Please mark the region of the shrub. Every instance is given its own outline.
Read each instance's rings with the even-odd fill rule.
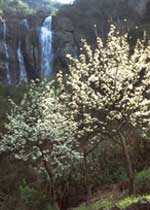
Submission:
[[[138,173],[135,178],[135,182],[137,190],[137,193],[146,193],[150,192],[150,168],[146,169],[145,169]]]
[[[42,192],[38,190],[33,188],[26,184],[26,182],[24,182],[20,187],[20,193],[22,202],[24,203],[27,209],[36,209],[40,210],[41,208],[41,210],[46,209],[44,210],[48,209],[48,197]]]

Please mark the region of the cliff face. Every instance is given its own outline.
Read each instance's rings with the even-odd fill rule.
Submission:
[[[148,20],[150,6],[150,0],[87,0],[78,0],[75,4],[71,6],[67,6],[64,8],[62,8],[58,14],[57,19],[66,18],[70,21],[74,29],[74,39],[77,44],[77,46],[82,38],[86,38],[89,43],[93,45],[95,44],[97,34],[105,39],[109,30],[110,23],[114,24],[122,31],[128,31],[133,37],[141,34],[145,28],[149,34],[149,29],[150,23]],[[56,28],[59,32],[61,30],[61,26]],[[138,25],[138,31],[136,28]],[[96,25],[96,28],[93,26]]]
[[[41,70],[41,47],[40,38],[41,28],[45,18],[49,15],[44,13],[42,13],[39,15],[28,16],[27,18],[14,16],[12,17],[7,16],[6,19],[1,19],[0,24],[0,53],[1,57],[0,64],[0,82],[13,85],[19,83],[21,77],[18,53],[18,48],[22,52],[22,56],[24,61],[24,66],[26,70],[28,80],[34,79],[38,77],[39,79],[42,73]],[[66,59],[66,54],[71,54],[76,57],[77,53],[77,48],[75,40],[75,29],[72,24],[69,18],[63,17],[56,17],[58,16],[52,18],[53,44],[53,72],[55,73],[58,69],[62,68],[66,68],[67,64]]]
[[[70,19],[64,16],[60,17],[61,16],[55,16],[53,20],[53,30],[54,28],[53,35],[53,43],[54,61],[54,71],[56,71],[61,68],[65,69],[67,67],[66,54],[70,54],[75,57],[77,54],[77,44],[75,38],[75,28],[72,23]]]
[[[74,5],[70,6],[70,5],[63,8],[59,11],[53,22],[54,32],[54,56],[55,68],[58,64],[61,66],[66,67],[67,63],[65,57],[66,53],[72,54],[74,57],[79,51],[81,42],[79,41],[83,38],[87,38],[86,39],[94,48],[97,34],[105,39],[109,30],[110,23],[114,24],[123,32],[128,31],[134,42],[136,38],[142,35],[144,30],[149,30],[150,22],[146,20],[149,15],[150,0],[87,0],[78,0]],[[93,26],[96,25],[96,28]]]
[[[31,16],[29,17],[28,18],[28,26],[29,28],[22,27],[21,33],[20,36],[21,48],[23,55],[25,63],[28,79],[33,79],[40,76],[40,53],[39,38],[40,28],[45,17]]]
[[[97,33],[105,38],[109,28],[108,20],[113,22],[123,31],[127,30],[130,32],[135,31],[135,27],[137,24],[142,32],[145,25],[149,27],[149,16],[148,9],[150,5],[150,0],[101,0],[102,4],[97,4],[97,0],[89,0],[88,4],[84,4],[80,5],[76,4],[71,6],[67,6],[61,9],[56,16],[54,16],[52,21],[53,41],[53,73],[63,68],[64,70],[67,66],[66,54],[70,54],[75,57],[78,55],[80,47],[80,41],[82,38],[86,38],[90,44],[95,45],[96,37]],[[36,15],[31,15],[25,18],[18,16],[8,16],[4,18],[0,18],[0,82],[15,84],[19,83],[20,79],[20,70],[18,54],[18,49],[20,49],[23,57],[28,79],[33,79],[41,76],[41,48],[39,39],[39,35],[43,21],[50,13],[42,12]],[[90,2],[93,2],[93,8],[90,7]],[[97,29],[93,28],[96,23]],[[127,18],[127,22],[123,21]]]
[[[148,4],[149,0],[129,0],[128,3],[130,7],[137,11],[140,16],[144,16],[142,15],[145,14],[147,7],[147,2]]]
[[[23,57],[28,79],[32,79],[36,77],[39,77],[40,73],[40,53],[39,36],[40,28],[45,17],[44,15],[38,16],[30,16],[25,19],[22,17],[11,17],[7,16],[6,19],[1,19],[0,24],[0,53],[1,57],[0,64],[0,81],[7,84],[7,83],[14,84],[19,83],[20,71],[18,54],[18,50],[20,46]],[[27,24],[28,21],[28,26]]]

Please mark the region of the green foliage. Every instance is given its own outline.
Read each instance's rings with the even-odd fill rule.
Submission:
[[[29,15],[33,13],[33,10],[29,8],[29,6],[27,4],[20,0],[14,0],[9,2],[5,5],[4,10],[6,14],[22,14],[26,16],[27,15]]]
[[[50,12],[54,14],[56,13],[57,9],[59,9],[61,5],[61,4],[53,2],[55,1],[47,0],[48,1],[40,0],[33,1],[27,0],[1,0],[0,3],[0,12],[2,15],[4,11],[5,14],[20,14],[26,16],[35,13],[40,10],[41,12],[41,10],[45,11],[45,10]]]
[[[150,199],[150,195],[146,195],[142,196],[138,196],[138,197],[133,196],[125,198],[122,199],[116,202],[116,205],[120,207],[121,208],[125,208],[130,205],[137,202],[142,199],[145,198],[143,199],[148,199],[149,200]]]
[[[0,132],[3,133],[5,132],[4,124],[6,123],[7,119],[6,120],[7,116],[7,115],[10,111],[11,107],[11,105],[8,99],[9,99],[9,97],[13,99],[16,103],[19,103],[21,100],[25,91],[27,88],[26,84],[18,86],[10,87],[2,85],[0,85],[0,99],[1,103],[0,108]]]
[[[129,197],[118,200],[110,200],[106,199],[98,201],[94,203],[90,204],[90,206],[86,207],[88,206],[83,205],[79,207],[74,209],[75,210],[98,210],[102,208],[102,209],[107,210],[108,210],[114,206],[117,206],[121,208],[125,208],[130,205],[139,201],[139,200],[145,198],[143,199],[148,199],[148,200],[150,199],[150,195],[146,195],[144,196],[135,197],[133,196]]]
[[[54,13],[60,8],[61,4],[57,2],[50,0],[35,0],[37,1],[33,0],[34,1],[28,0],[21,0],[26,3],[29,7],[30,8],[37,11],[42,11],[43,9],[44,13],[46,11],[52,13]]]
[[[22,202],[23,202],[28,209],[36,209],[41,210],[39,209],[44,210],[42,209],[46,210],[48,207],[48,197],[42,192],[37,189],[34,188],[29,186],[25,181],[20,187],[20,194]]]
[[[127,178],[127,174],[125,168],[121,166],[116,168],[118,169],[116,170],[115,166],[117,163],[115,164],[114,160],[112,161],[113,163],[112,165],[115,167],[111,168],[110,163],[109,166],[106,167],[106,171],[104,175],[102,176],[97,177],[97,178],[99,182],[99,184],[103,185],[108,184],[116,183],[120,181],[128,179]]]
[[[150,168],[146,169],[145,169],[138,173],[135,178],[135,182],[137,187],[137,192],[140,193],[146,193],[150,192]]]

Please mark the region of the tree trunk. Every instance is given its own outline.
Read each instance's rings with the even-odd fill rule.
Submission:
[[[50,169],[48,164],[45,158],[45,156],[42,149],[39,145],[37,145],[41,153],[42,157],[43,165],[49,177],[50,183],[49,181],[50,185],[49,183],[50,189],[50,201],[52,206],[54,210],[59,210],[57,199],[55,188],[54,183],[53,176]]]
[[[126,142],[126,141],[123,135],[119,135],[121,136],[121,140],[123,148],[124,153],[126,160],[127,167],[127,171],[129,182],[129,189],[128,187],[129,191],[129,195],[135,194],[135,187],[134,176],[134,172],[130,156]]]
[[[52,199],[51,204],[54,210],[59,210],[59,206],[57,200],[56,191],[55,193],[54,185],[53,187],[51,186],[53,190],[52,191]]]
[[[86,193],[86,204],[89,205],[89,199],[90,199],[92,195],[92,191],[91,190],[92,188],[89,182],[88,166],[87,161],[87,157],[88,156],[84,155],[84,164],[85,178],[85,183],[86,187],[85,185]]]

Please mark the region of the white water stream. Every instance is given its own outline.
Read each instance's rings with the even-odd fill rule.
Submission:
[[[45,19],[41,28],[40,35],[41,54],[41,78],[47,78],[51,75],[52,69],[52,38],[52,17],[50,16]]]

